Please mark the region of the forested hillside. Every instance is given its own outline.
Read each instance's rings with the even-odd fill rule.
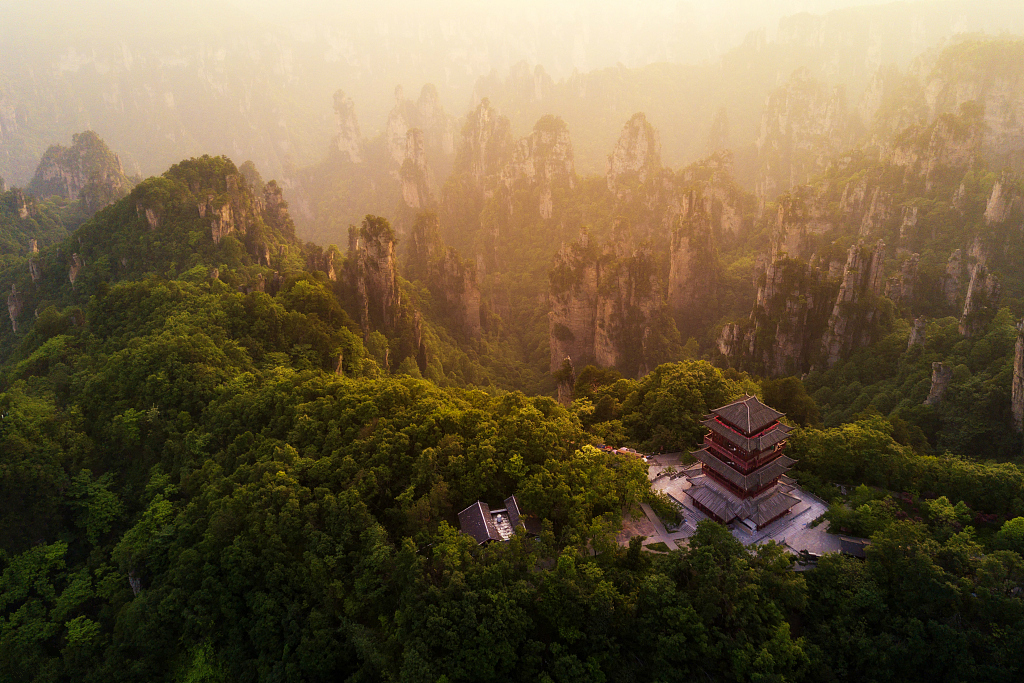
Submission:
[[[666,65],[596,72],[555,84],[542,69],[480,79],[469,111],[446,110],[438,87],[394,91],[394,106],[380,131],[356,118],[357,100],[334,89],[335,136],[321,160],[278,174],[279,148],[253,161],[189,152],[157,176],[129,177],[117,153],[91,130],[44,142],[34,174],[19,166],[24,188],[0,181],[0,286],[8,305],[0,333],[0,681],[1015,681],[1024,678],[1024,438],[1024,85],[1021,38],[964,35],[940,45],[923,38],[954,18],[956,1],[918,28],[911,46],[894,44],[918,5],[789,19],[770,43],[754,36],[715,67]],[[863,558],[796,551],[792,536],[745,546],[743,532],[704,519],[673,547],[628,530],[640,516],[673,529],[685,527],[682,505],[655,484],[678,478],[703,440],[709,411],[750,395],[781,411],[794,483],[819,505],[795,534],[826,530],[867,543]],[[529,523],[486,545],[460,530],[460,510],[513,497]],[[221,130],[240,130],[263,117],[247,110]],[[702,95],[675,124],[665,108]],[[0,153],[9,129],[0,77]],[[742,118],[729,113],[757,89]],[[671,458],[651,469],[643,453]],[[664,98],[650,84],[673,83]]]
[[[709,408],[762,388],[752,377],[693,361],[658,366],[638,381],[592,368],[578,374],[570,409],[547,397],[471,387],[463,376],[421,380],[416,353],[405,367],[395,359],[402,335],[387,337],[411,315],[425,326],[435,312],[387,307],[401,300],[431,301],[432,294],[403,281],[395,292],[368,259],[387,260],[390,226],[369,216],[344,257],[297,241],[274,182],[259,187],[225,158],[184,161],[101,212],[66,239],[40,249],[34,282],[21,260],[6,270],[39,316],[4,336],[1,418],[0,672],[8,680],[335,680],[340,676],[371,680],[672,680],[692,677],[818,679],[824,671],[835,678],[1011,680],[1021,672],[1015,655],[1023,621],[1020,520],[1001,522],[1024,513],[1024,476],[1018,468],[923,455],[901,442],[896,424],[877,417],[822,432],[810,426],[792,437],[804,481],[835,498],[826,481],[869,484],[854,491],[853,513],[837,504],[833,524],[875,537],[866,563],[831,555],[809,574],[793,573],[791,557],[773,543],[750,551],[715,523],[700,526],[687,549],[659,556],[614,541],[623,511],[647,501],[671,519],[674,508],[652,492],[641,460],[594,449],[590,444],[615,440],[650,450],[689,449],[703,433],[698,420]],[[456,512],[477,499],[494,500],[512,493],[544,523],[542,536],[482,547],[454,529]],[[777,404],[795,414],[812,402],[798,385],[763,385]]]

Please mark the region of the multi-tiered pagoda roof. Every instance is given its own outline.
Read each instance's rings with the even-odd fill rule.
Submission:
[[[704,447],[692,454],[701,464],[691,470],[689,496],[704,512],[725,523],[738,519],[749,527],[760,528],[780,517],[800,502],[793,494],[792,480],[784,475],[796,461],[782,454],[786,438],[792,429],[779,421],[783,414],[763,404],[755,396],[745,396],[739,400],[712,411],[702,422],[709,430],[704,439]]]

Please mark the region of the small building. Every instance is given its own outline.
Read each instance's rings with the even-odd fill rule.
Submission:
[[[793,495],[794,481],[784,475],[795,462],[783,453],[790,427],[778,421],[785,415],[765,405],[753,396],[745,396],[739,400],[714,410],[701,421],[708,429],[703,448],[691,454],[700,462],[686,471],[692,487],[686,492],[702,512],[723,523],[735,522],[750,532],[757,531],[786,514],[801,501]]]
[[[504,508],[491,510],[486,503],[478,501],[461,511],[458,515],[461,530],[475,539],[480,544],[496,541],[506,541],[513,536],[516,528],[521,525],[530,533],[538,535],[540,530],[538,521],[522,514],[517,499],[512,495],[504,500]]]
[[[855,537],[844,535],[839,535],[840,545],[840,553],[860,559],[865,559],[867,555],[866,549],[871,543],[870,539]]]

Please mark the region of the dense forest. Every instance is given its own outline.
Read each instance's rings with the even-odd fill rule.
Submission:
[[[1024,40],[970,35],[863,76],[855,105],[821,73],[789,64],[804,53],[785,53],[786,76],[769,92],[741,85],[715,98],[763,100],[760,122],[731,127],[725,104],[701,102],[709,130],[700,159],[675,167],[646,113],[625,113],[609,150],[593,151],[604,127],[580,113],[581,92],[536,78],[555,100],[498,78],[480,79],[478,99],[461,119],[445,111],[434,85],[408,100],[401,92],[382,132],[363,138],[351,98],[335,93],[336,134],[324,158],[269,181],[255,163],[210,154],[186,158],[151,178],[126,174],[120,157],[92,130],[50,144],[24,188],[0,183],[0,285],[9,316],[0,329],[0,681],[865,681],[1017,681],[1024,675],[1024,331],[1024,132]],[[828,508],[813,524],[869,541],[864,557],[801,554],[778,542],[746,545],[725,525],[703,520],[680,547],[658,549],[621,536],[624,522],[646,505],[668,526],[681,521],[677,502],[652,487],[646,461],[606,446],[687,455],[704,437],[707,412],[749,394],[786,413],[794,479]],[[459,510],[513,495],[541,529],[482,546],[459,529]],[[580,139],[589,157],[607,156],[605,175],[576,169]],[[756,39],[730,57],[757,61]],[[837,57],[834,81],[855,70]],[[608,71],[583,80],[613,88]]]

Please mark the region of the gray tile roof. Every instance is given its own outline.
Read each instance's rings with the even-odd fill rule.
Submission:
[[[704,448],[692,453],[695,458],[709,467],[713,471],[744,491],[753,491],[768,485],[779,476],[788,471],[795,461],[787,456],[782,455],[764,466],[748,474],[743,474],[719,459]]]
[[[745,396],[732,403],[713,410],[712,413],[721,417],[724,421],[740,430],[746,435],[753,435],[785,415],[763,404],[755,396]]]
[[[480,544],[493,540],[503,540],[495,527],[492,520],[489,507],[483,503],[478,501],[463,510],[458,515],[461,530],[474,538]]]
[[[687,492],[690,497],[715,514],[718,518],[727,523],[737,518],[750,520],[760,528],[798,504],[801,500],[791,495],[782,487],[775,487],[755,499],[742,500],[720,487],[717,483],[705,476],[691,478],[693,485]]]
[[[542,528],[540,520],[523,514],[514,495],[504,499],[505,508],[491,510],[487,504],[477,501],[460,512],[458,517],[461,530],[471,536],[480,544],[490,541],[508,540],[519,525],[523,526],[529,534],[540,535]]]
[[[780,423],[756,437],[747,437],[723,424],[713,417],[702,421],[702,424],[734,445],[747,452],[764,451],[783,441],[793,429]]]
[[[521,518],[521,514],[516,497],[513,495],[505,499],[504,504],[509,516],[510,522],[513,529],[514,529],[520,524]]]

